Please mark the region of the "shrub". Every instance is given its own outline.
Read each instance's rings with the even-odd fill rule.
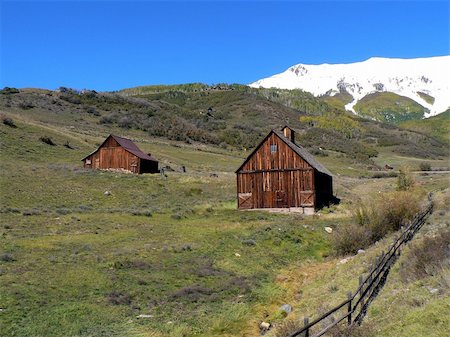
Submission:
[[[95,116],[100,116],[100,114],[97,110],[96,107],[92,106],[87,106],[84,108],[87,113],[92,114]]]
[[[450,248],[449,244],[450,240],[450,229],[446,229],[435,237],[427,237],[419,244],[414,244],[403,263],[400,273],[404,281],[415,280],[423,278],[427,276],[432,276],[438,274],[441,269],[445,266],[450,267]]]
[[[370,242],[370,233],[367,227],[352,223],[348,223],[350,224],[343,225],[337,228],[334,232],[332,238],[332,244],[336,253],[339,255],[343,255],[356,253],[358,250],[364,248],[368,246]]]
[[[383,178],[387,178],[398,177],[398,174],[395,172],[377,172],[372,175],[372,178],[377,179]]]
[[[54,146],[56,145],[51,138],[52,137],[45,136],[43,136],[39,138],[40,141],[44,143],[49,145]]]
[[[22,213],[23,216],[30,216],[39,215],[42,213],[39,210],[35,209],[29,209],[31,210],[27,210]]]
[[[77,105],[82,103],[82,101],[78,95],[74,93],[62,93],[60,97],[61,99],[73,104],[77,104]]]
[[[70,209],[66,208],[58,208],[57,210],[56,208],[56,213],[59,215],[66,215],[72,213],[72,211]]]
[[[34,105],[32,103],[26,102],[23,102],[19,103],[19,108],[24,109],[22,110],[26,110],[34,108]]]
[[[123,116],[125,117],[120,118],[118,122],[117,123],[119,127],[124,128],[131,128],[133,125],[134,124],[132,119],[128,116]]]
[[[402,191],[406,191],[410,189],[414,186],[415,181],[410,172],[409,168],[405,167],[400,167],[397,182],[397,190]]]
[[[253,239],[246,239],[242,241],[242,244],[245,245],[250,246],[254,246],[256,245],[256,241]]]
[[[71,146],[69,142],[70,141],[66,141],[64,144],[64,148],[65,147],[69,149],[73,149],[75,148]]]
[[[274,335],[276,337],[284,337],[288,336],[302,328],[304,326],[298,321],[290,320],[286,320],[277,326]]]
[[[105,116],[102,116],[99,121],[100,124],[112,124],[115,120],[115,116],[113,115],[109,115]]]
[[[133,210],[131,213],[132,215],[137,216],[141,216],[152,217],[152,212],[148,210]]]
[[[419,169],[422,171],[431,171],[431,164],[428,162],[421,162],[419,166]]]
[[[385,195],[379,204],[380,218],[379,220],[389,224],[389,231],[398,230],[414,217],[414,216],[420,209],[420,204],[421,196],[419,193],[407,192],[394,192]]]
[[[17,127],[12,119],[8,117],[4,116],[3,115],[2,120],[3,124],[13,128],[17,128]]]
[[[390,232],[398,230],[414,217],[420,208],[420,194],[410,192],[398,191],[384,194],[382,198],[372,200],[370,204],[360,204],[354,211],[352,223],[337,228],[333,233],[332,242],[336,254],[343,255],[351,253],[356,253],[358,249],[364,248],[381,239]]]
[[[8,87],[4,87],[0,92],[2,94],[13,94],[21,92],[16,88]]]
[[[13,254],[11,253],[5,253],[0,256],[0,261],[5,262],[11,262],[16,261],[16,260]]]

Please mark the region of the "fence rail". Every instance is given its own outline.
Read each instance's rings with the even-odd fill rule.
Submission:
[[[403,245],[411,240],[419,229],[424,225],[426,219],[433,209],[432,193],[428,194],[428,205],[414,217],[407,227],[403,229],[400,236],[396,237],[393,243],[389,246],[386,253],[383,251],[378,257],[366,276],[361,275],[359,278],[359,286],[353,293],[349,292],[346,300],[313,321],[310,323],[308,318],[304,318],[304,327],[290,334],[288,337],[296,337],[300,336],[311,337],[318,337],[322,336],[335,326],[344,320],[347,320],[347,325],[360,324],[366,315],[367,309],[370,304],[384,285],[391,268],[401,254],[401,249]],[[312,328],[326,320],[332,322],[311,336]],[[341,311],[346,308],[345,312],[337,318],[333,315]]]

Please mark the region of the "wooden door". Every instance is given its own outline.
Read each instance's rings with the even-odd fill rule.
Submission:
[[[314,206],[314,191],[301,191],[300,194],[300,206],[306,207],[310,207]]]
[[[275,204],[277,208],[287,208],[288,206],[287,197],[287,193],[284,191],[276,191],[275,194]]]
[[[139,173],[138,170],[138,161],[135,157],[135,159],[132,159],[131,163],[130,167],[131,165],[131,172],[134,173]]]
[[[249,209],[253,208],[253,202],[252,193],[239,193],[238,196],[238,208],[243,209]]]

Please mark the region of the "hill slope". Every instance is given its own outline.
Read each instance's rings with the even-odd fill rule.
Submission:
[[[310,295],[330,293],[337,302],[341,298],[328,283],[321,289],[322,270],[327,270],[337,262],[331,259],[330,237],[323,227],[337,228],[350,221],[351,211],[361,196],[369,196],[394,189],[394,178],[372,179],[365,160],[350,157],[374,150],[402,162],[423,162],[417,158],[395,154],[406,148],[430,156],[432,150],[441,151],[432,138],[392,126],[322,109],[328,106],[304,93],[306,99],[295,101],[311,110],[306,114],[267,99],[264,94],[277,96],[275,91],[262,92],[214,89],[200,92],[165,87],[132,97],[121,94],[28,89],[1,95],[0,151],[0,287],[2,336],[119,336],[130,337],[153,336],[258,336],[261,320],[277,322],[283,320],[278,308],[284,303],[291,303],[298,313],[296,301],[306,299]],[[228,142],[219,146],[206,137],[221,137],[223,132],[237,131],[243,138],[247,132],[228,122],[236,120],[239,125],[256,122],[263,132],[290,115],[300,128],[299,141],[319,151],[320,161],[335,174],[334,188],[342,204],[322,211],[321,216],[305,217],[295,214],[274,214],[262,212],[244,212],[236,210],[235,171],[248,152]],[[157,174],[136,175],[113,172],[83,170],[80,158],[96,148],[109,132],[133,138],[144,152],[151,152],[164,165],[170,165],[175,171],[167,170],[167,178]],[[194,140],[184,130],[159,136],[154,135],[157,129],[141,125],[155,116],[172,125],[169,118],[177,118],[205,135]],[[447,183],[445,175],[419,176],[419,184],[431,191]],[[205,106],[208,123],[222,121],[214,112],[228,114],[224,129],[207,129],[201,123]],[[352,264],[347,277],[338,287],[343,297],[356,271],[365,268],[363,260],[360,266]],[[41,137],[50,137],[56,145],[44,143]],[[279,93],[278,100],[298,93]],[[309,301],[303,305],[317,312]],[[277,117],[270,116],[270,109],[276,109]],[[436,160],[437,166],[445,165],[445,160]],[[303,274],[298,278],[285,270]],[[180,166],[186,166],[187,172],[183,173]],[[390,140],[398,143],[381,144]]]
[[[225,149],[245,151],[254,147],[270,129],[288,124],[299,131],[298,140],[317,155],[327,155],[326,151],[336,151],[359,163],[372,164],[371,158],[377,155],[378,149],[388,147],[395,153],[423,158],[436,158],[446,156],[447,150],[444,144],[423,134],[360,118],[335,108],[324,101],[314,97],[309,93],[276,89],[255,89],[240,85],[213,87],[195,84],[191,85],[144,87],[127,89],[118,93],[99,93],[92,91],[76,91],[66,88],[56,91],[32,89],[23,89],[15,93],[7,93],[4,89],[0,95],[0,108],[34,118],[48,124],[74,127],[80,132],[88,133],[102,129],[104,133],[110,133],[111,128],[119,129],[123,132],[144,131],[148,136],[192,143],[209,144]]]
[[[404,128],[417,131],[426,134],[431,135],[437,139],[441,140],[442,142],[449,143],[450,141],[450,109],[443,113],[433,117],[427,119],[406,121],[400,123],[400,126]]]

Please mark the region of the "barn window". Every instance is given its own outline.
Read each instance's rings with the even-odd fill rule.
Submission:
[[[277,152],[277,145],[275,144],[271,144],[270,147],[270,152],[273,153]]]
[[[87,165],[91,165],[91,160],[90,159],[86,159],[86,163]]]

